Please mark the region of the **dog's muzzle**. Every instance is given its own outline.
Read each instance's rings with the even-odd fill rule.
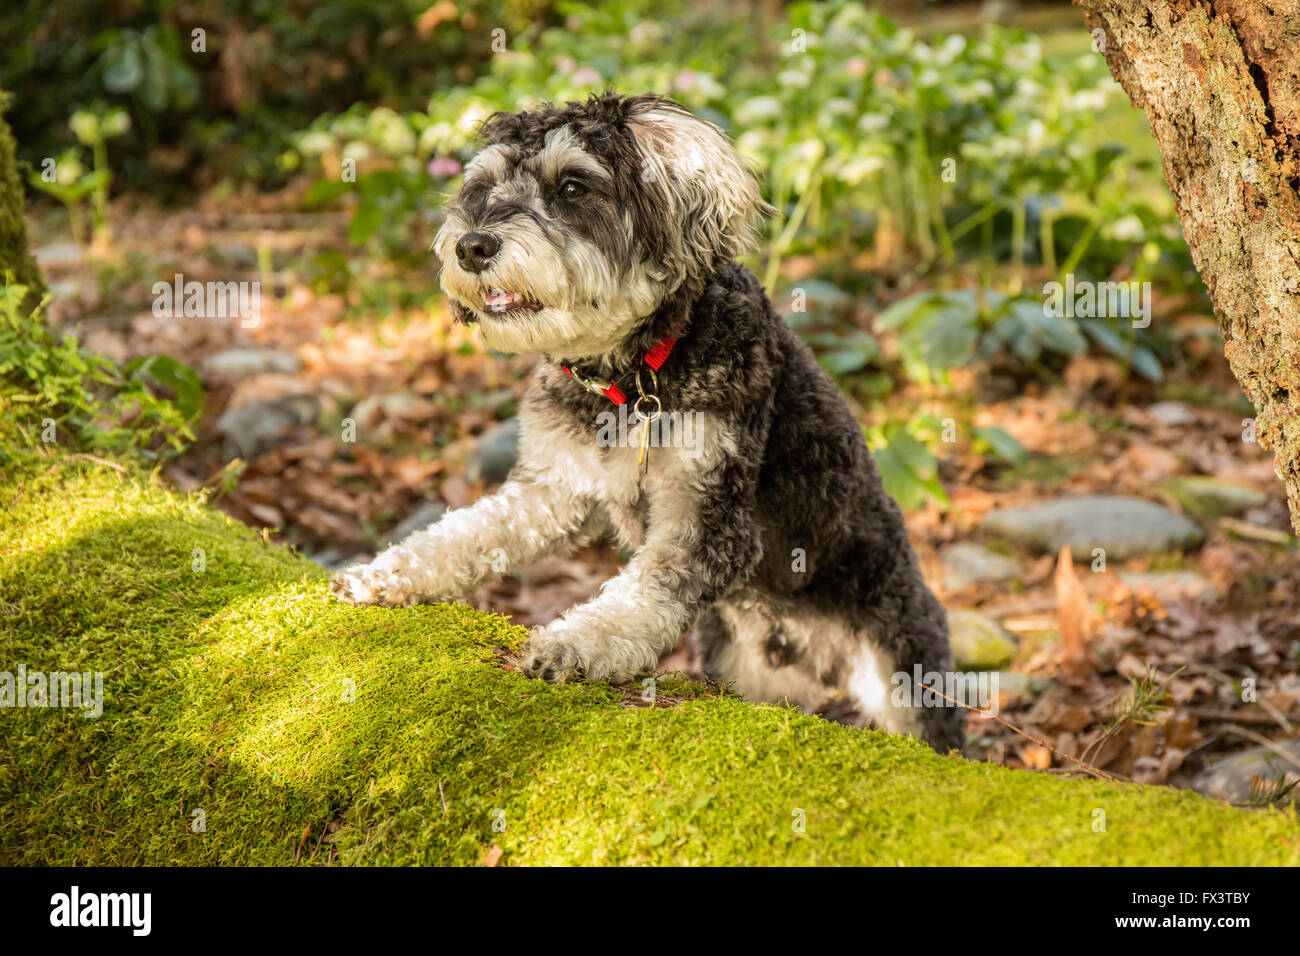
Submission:
[[[471,232],[461,237],[456,243],[455,252],[460,265],[464,270],[477,274],[486,269],[501,249],[501,240],[488,232]]]

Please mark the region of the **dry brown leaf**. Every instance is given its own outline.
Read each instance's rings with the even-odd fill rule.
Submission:
[[[1090,639],[1089,600],[1086,590],[1078,579],[1074,569],[1070,546],[1066,544],[1061,549],[1054,578],[1057,600],[1058,625],[1062,636],[1063,654],[1063,671],[1072,674],[1081,674],[1085,670],[1087,645]]]
[[[1018,749],[1022,761],[1028,768],[1041,770],[1049,768],[1052,763],[1052,754],[1049,748],[1036,744],[1024,744]]]

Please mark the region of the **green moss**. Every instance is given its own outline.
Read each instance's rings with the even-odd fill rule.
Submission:
[[[447,604],[409,609],[353,609],[326,599],[324,572],[195,501],[101,466],[66,459],[9,472],[0,483],[0,669],[104,671],[103,717],[85,720],[78,712],[28,709],[0,711],[0,862],[77,864],[477,863],[494,844],[505,863],[1300,864],[1300,826],[1294,811],[1241,811],[1168,789],[1065,780],[937,755],[910,739],[846,728],[775,706],[754,706],[677,679],[662,681],[658,693],[681,701],[669,707],[629,707],[622,691],[598,684],[551,687],[499,668],[493,649],[525,636],[502,618]],[[205,832],[189,830],[197,808],[205,813]],[[197,548],[203,549],[206,571],[192,570]],[[1104,811],[1106,831],[1093,832],[1096,811]]]

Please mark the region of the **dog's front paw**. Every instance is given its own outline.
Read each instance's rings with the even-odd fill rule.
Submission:
[[[330,590],[338,599],[350,604],[361,606],[382,606],[391,607],[415,604],[417,599],[410,580],[400,573],[367,564],[358,564],[338,571],[331,577]]]
[[[628,647],[621,647],[615,642],[555,622],[548,626],[536,629],[522,647],[520,669],[526,676],[539,678],[551,684],[582,678],[608,681],[615,684],[628,682],[641,670],[653,665],[655,659],[651,654],[647,662],[635,660]]]
[[[562,638],[544,636],[535,632],[522,647],[520,671],[527,676],[541,679],[549,683],[557,683],[587,676],[587,667],[572,643]]]

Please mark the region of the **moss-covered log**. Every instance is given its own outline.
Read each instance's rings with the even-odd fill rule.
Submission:
[[[1244,811],[1170,789],[1059,779],[936,754],[911,739],[851,729],[774,706],[756,706],[684,683],[660,682],[658,707],[640,707],[640,693],[594,684],[550,687],[500,667],[495,649],[525,636],[505,620],[458,606],[358,610],[327,600],[324,571],[194,500],[175,495],[143,476],[65,457],[0,475],[0,670],[103,672],[103,714],[89,719],[74,710],[0,709],[0,863],[475,863],[498,855],[502,863],[1300,864],[1300,822],[1293,810]]]
[[[1254,430],[1262,446],[1275,450],[1275,469],[1286,487],[1294,527],[1300,533],[1300,0],[1257,3],[1252,0],[1077,0],[1115,78],[1137,106],[1145,110],[1193,259],[1211,295],[1231,368],[1258,412]]]
[[[11,96],[0,89],[0,282],[6,272],[12,273],[16,282],[27,287],[29,291],[24,304],[29,310],[36,305],[45,291],[45,285],[39,269],[29,251],[24,213],[24,188],[17,164],[15,142],[4,116],[11,104]]]

